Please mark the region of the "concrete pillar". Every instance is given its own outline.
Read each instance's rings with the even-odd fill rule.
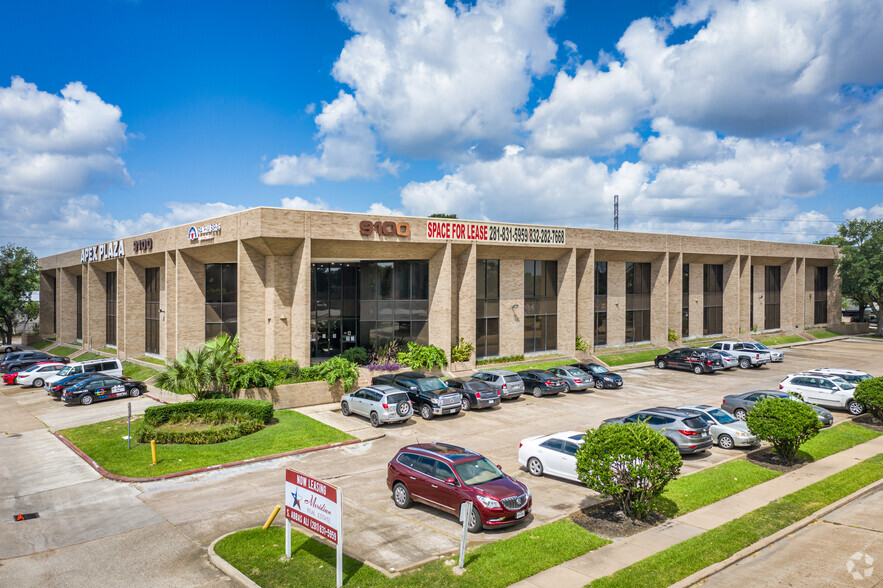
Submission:
[[[77,274],[65,268],[59,268],[56,279],[58,319],[57,324],[57,341],[61,343],[73,343],[76,339],[76,328],[77,320],[76,315],[77,301],[76,278]]]
[[[559,258],[557,262],[558,291],[557,300],[557,351],[563,354],[575,354],[575,346],[577,315],[577,254],[576,249],[571,249]]]
[[[267,326],[267,295],[265,291],[266,257],[255,248],[239,240],[237,250],[237,316],[239,339],[239,351],[248,360],[263,359],[265,355]]]
[[[160,315],[161,325],[161,352],[164,357],[172,358],[176,357],[179,351],[177,344],[177,298],[178,294],[177,279],[177,254],[173,251],[166,251],[164,255],[164,272],[163,282],[165,287],[162,293],[163,297],[160,307],[165,311]]]
[[[590,250],[578,256],[576,266],[576,334],[581,336],[588,343],[590,350],[594,345],[594,315],[595,263],[594,250]]]
[[[704,329],[704,264],[700,263],[691,263],[689,273],[689,337],[699,337],[703,335]]]
[[[766,274],[764,265],[753,265],[752,270],[754,277],[754,289],[752,293],[753,309],[753,319],[752,332],[759,332],[764,330],[765,326],[765,305]]]
[[[608,265],[608,294],[607,317],[608,322],[607,345],[612,347],[625,344],[625,314],[626,310],[625,275],[625,262],[616,262],[610,261]]]
[[[297,247],[292,256],[291,272],[293,293],[291,298],[290,321],[291,358],[297,361],[300,366],[310,366],[310,313],[311,291],[311,239],[305,239],[303,243]]]
[[[40,305],[39,328],[39,334],[41,338],[55,337],[56,307],[56,270],[42,271],[40,277]]]
[[[292,280],[292,256],[273,256],[273,301],[270,307],[273,313],[273,333],[272,350],[268,357],[291,357],[291,330]]]
[[[802,322],[799,316],[798,310],[802,305],[802,290],[798,287],[803,284],[798,274],[800,273],[796,257],[782,264],[781,269],[781,279],[782,283],[780,305],[781,321],[780,328],[786,332],[793,332],[800,329]],[[798,298],[801,303],[798,303]]]
[[[739,273],[739,261],[738,257],[732,257],[723,264],[723,318],[722,322],[723,334],[729,337],[738,338],[739,330],[739,305],[741,289],[741,285]]]
[[[500,356],[518,355],[524,353],[524,261],[519,259],[513,260],[503,259],[500,264]]]
[[[842,304],[841,279],[836,266],[832,264],[828,268],[827,317],[829,325],[840,325],[842,322]]]
[[[145,319],[146,315],[145,280],[145,269],[127,259],[122,261],[122,276],[118,275],[118,325],[121,321],[123,325],[123,340],[118,339],[118,356],[122,359],[139,357],[145,353]]]
[[[656,345],[666,345],[668,341],[668,302],[669,298],[668,281],[669,268],[668,266],[668,254],[661,254],[655,259],[651,261],[650,278],[650,316],[651,326],[650,333],[651,341]]]
[[[83,318],[84,326],[83,341],[84,347],[100,348],[106,346],[106,272],[99,269],[93,264],[85,265],[84,286],[84,313]]]
[[[456,311],[455,315],[456,319],[455,340],[462,338],[475,346],[476,340],[476,299],[477,247],[474,242],[457,260],[457,274]],[[473,351],[468,362],[474,368],[475,354]]]
[[[449,354],[452,338],[452,305],[453,265],[451,243],[445,243],[429,260],[429,344],[439,347]]]
[[[740,255],[738,262],[738,277],[740,285],[738,307],[739,321],[738,325],[740,334],[747,336],[751,331],[752,326],[750,321],[752,296],[751,287],[751,257],[746,255]]]
[[[668,273],[667,329],[671,329],[675,331],[679,338],[683,337],[682,331],[683,285],[683,254],[675,252],[667,253]],[[675,344],[675,342],[670,342],[666,339],[665,343],[671,345]]]
[[[185,349],[197,349],[205,343],[205,265],[179,249],[176,253],[175,274],[175,313],[177,320],[177,325],[175,331],[175,347],[178,354]]]

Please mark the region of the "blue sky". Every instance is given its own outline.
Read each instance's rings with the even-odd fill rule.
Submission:
[[[470,218],[611,228],[612,194],[620,193],[622,229],[809,242],[830,233],[843,218],[883,216],[883,17],[874,2],[860,0],[795,3],[774,0],[604,3],[551,0],[503,0],[454,3],[429,0],[314,2],[5,2],[0,9],[6,27],[0,45],[0,240],[25,244],[43,255],[258,205],[420,215],[443,211]]]

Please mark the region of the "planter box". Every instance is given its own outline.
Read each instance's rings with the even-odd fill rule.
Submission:
[[[296,408],[339,402],[343,394],[343,385],[338,381],[331,387],[324,381],[279,385],[272,390],[265,388],[248,389],[242,390],[240,394],[240,398],[253,398],[272,401],[275,409]]]

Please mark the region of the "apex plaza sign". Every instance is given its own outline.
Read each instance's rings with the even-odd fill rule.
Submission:
[[[95,261],[100,261],[108,259],[113,259],[125,256],[123,240],[119,240],[82,249],[81,254],[81,263],[85,263]]]

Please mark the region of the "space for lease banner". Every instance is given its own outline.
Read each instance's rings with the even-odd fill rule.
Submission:
[[[487,223],[450,220],[432,220],[427,223],[427,238],[444,240],[479,241],[495,243],[546,244],[565,245],[565,229],[558,229],[516,225],[506,225]]]

